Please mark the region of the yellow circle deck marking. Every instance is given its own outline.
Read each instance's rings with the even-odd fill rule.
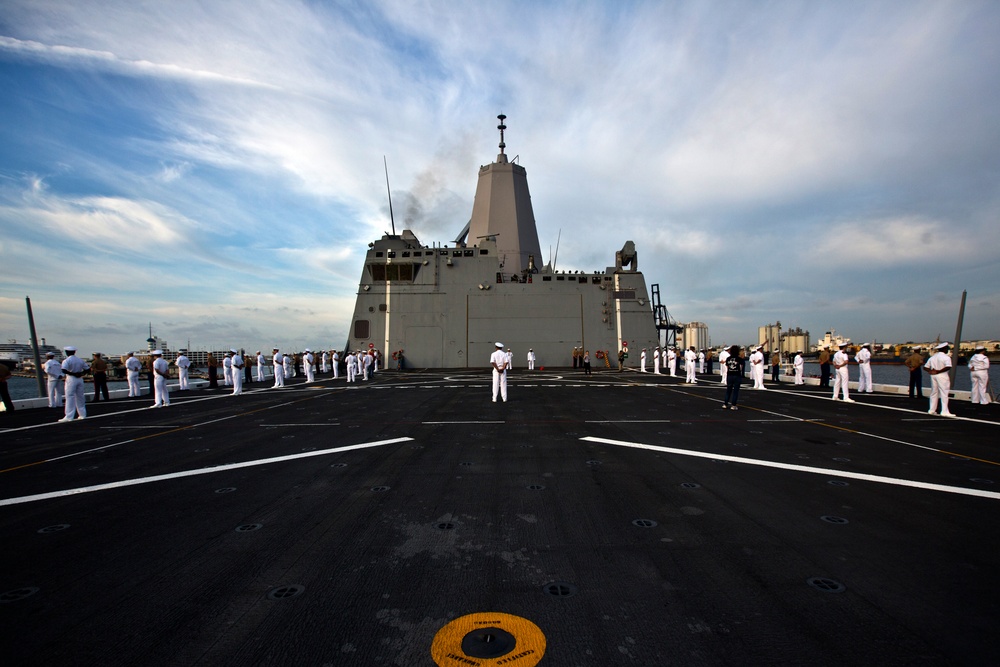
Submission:
[[[491,612],[489,613],[475,613],[460,617],[442,627],[435,636],[431,648],[432,658],[439,667],[461,667],[494,666],[535,667],[544,655],[546,644],[545,636],[537,625],[526,619],[505,613]],[[477,657],[466,653],[463,649],[463,642],[469,634],[478,631],[485,631],[491,628],[495,628],[513,636],[516,641],[514,647],[504,654],[492,657]]]

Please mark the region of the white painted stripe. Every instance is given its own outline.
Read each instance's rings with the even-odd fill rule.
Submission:
[[[910,480],[806,466],[702,452],[593,437],[584,437],[580,440],[632,448],[648,450],[693,457],[719,460],[758,466],[861,480],[893,485],[925,489],[1000,500],[1000,493]]]
[[[587,420],[583,423],[624,423],[628,424],[633,423],[670,423],[675,420]]]
[[[314,426],[339,426],[339,423],[276,423],[272,424],[258,424],[258,426],[263,427],[284,427],[307,426],[313,427]]]
[[[0,500],[0,506],[14,505],[119,488],[187,477],[224,472],[230,470],[259,466],[330,454],[375,447],[413,440],[410,436],[393,439],[329,449],[230,464],[184,471],[90,486]]]
[[[507,422],[503,421],[425,421],[421,424],[428,425],[437,425],[460,424],[503,424]]]

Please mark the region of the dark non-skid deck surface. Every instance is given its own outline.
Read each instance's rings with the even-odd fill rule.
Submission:
[[[587,379],[573,371],[517,372],[511,376],[509,403],[492,404],[485,372],[382,373],[372,383],[353,385],[329,379],[235,397],[207,392],[177,393],[169,409],[146,409],[148,398],[91,406],[88,420],[56,425],[57,411],[25,411],[3,416],[0,461],[0,630],[5,665],[434,665],[430,649],[441,628],[470,613],[504,613],[530,620],[545,637],[542,665],[981,664],[995,659],[1000,618],[1000,430],[997,406],[953,405],[964,420],[927,416],[926,402],[881,395],[860,396],[855,404],[834,403],[813,388],[743,389],[741,411],[721,410],[722,389],[715,381],[691,385],[653,374],[602,372]]]

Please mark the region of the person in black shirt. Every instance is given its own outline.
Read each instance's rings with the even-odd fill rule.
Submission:
[[[725,362],[727,369],[727,383],[723,406],[723,409],[739,410],[737,406],[740,385],[745,372],[745,361],[740,355],[740,349],[738,345],[733,345],[728,349],[729,355]]]

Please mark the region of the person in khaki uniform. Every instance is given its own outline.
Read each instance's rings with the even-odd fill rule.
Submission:
[[[920,348],[916,347],[904,363],[909,370],[909,398],[922,398],[922,368],[925,361],[924,357],[920,353]]]

